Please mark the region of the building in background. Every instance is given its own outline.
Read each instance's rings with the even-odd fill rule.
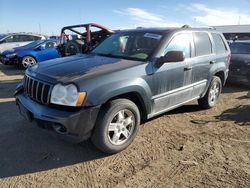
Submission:
[[[222,32],[227,40],[235,40],[233,39],[242,40],[250,40],[250,25],[225,25],[223,26],[212,26],[212,27],[221,32]]]

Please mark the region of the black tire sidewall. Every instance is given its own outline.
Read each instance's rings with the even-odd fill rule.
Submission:
[[[133,141],[139,129],[140,121],[140,113],[136,105],[131,101],[124,99],[119,99],[110,102],[103,108],[101,110],[91,139],[95,146],[104,152],[107,153],[113,154],[121,151],[128,147]],[[119,111],[124,109],[127,109],[133,113],[135,120],[135,126],[132,134],[128,140],[124,143],[120,145],[113,145],[110,141],[108,137],[108,128],[109,124],[114,117]]]
[[[72,41],[67,42],[65,46],[65,53],[67,54],[74,55],[81,52],[80,47],[78,43],[76,41],[72,40]],[[74,46],[75,50],[75,54],[71,54],[70,46]]]

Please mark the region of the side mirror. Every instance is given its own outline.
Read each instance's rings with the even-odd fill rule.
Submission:
[[[165,56],[163,56],[157,59],[156,64],[157,67],[159,67],[163,65],[165,63],[171,63],[169,62],[173,63],[180,62],[184,61],[185,57],[184,58],[184,53],[181,51],[170,51],[166,53]]]

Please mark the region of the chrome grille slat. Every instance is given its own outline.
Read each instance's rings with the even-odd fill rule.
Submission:
[[[49,104],[50,98],[50,94],[52,87],[53,86],[45,82],[39,80],[33,79],[33,78],[26,75],[25,74],[24,83],[24,91],[27,95],[28,96],[34,100],[38,102],[44,103],[45,104]]]
[[[29,94],[30,88],[30,78],[28,76],[28,83],[27,90],[27,94]]]
[[[36,99],[38,99],[38,87],[40,82],[38,81],[37,80],[36,93]]]
[[[41,98],[41,102],[45,103],[43,101],[43,97],[45,86],[45,84],[43,84],[42,89]]]
[[[31,89],[31,97],[33,98],[34,85],[34,82],[36,81],[32,80]]]

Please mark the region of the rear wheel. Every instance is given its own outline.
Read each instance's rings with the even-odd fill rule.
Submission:
[[[211,108],[215,106],[217,102],[222,89],[222,85],[221,80],[219,77],[215,76],[213,76],[213,78],[211,82],[207,92],[205,96],[202,98],[198,100],[199,105],[204,108],[207,109]]]
[[[22,63],[22,67],[26,69],[27,68],[36,64],[37,63],[35,58],[31,56],[26,56],[22,58],[22,62],[20,63]]]
[[[95,127],[94,132],[91,138],[94,145],[101,150],[106,153],[116,153],[122,151],[130,145],[134,139],[138,131],[140,123],[140,113],[136,105],[132,101],[125,99],[118,99],[110,102],[104,106],[101,110]]]

